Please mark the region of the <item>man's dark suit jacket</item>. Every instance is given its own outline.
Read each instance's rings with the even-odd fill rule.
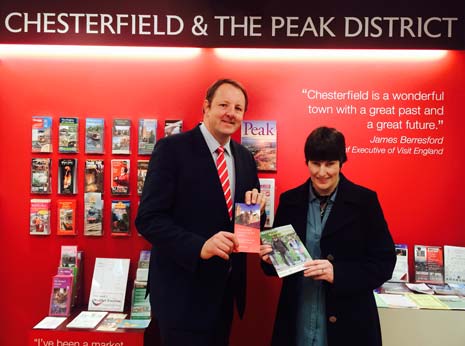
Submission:
[[[233,231],[233,224],[229,217],[216,166],[199,126],[190,131],[161,139],[156,145],[150,161],[136,221],[137,230],[152,244],[149,275],[150,298],[153,312],[158,321],[165,326],[189,329],[209,329],[218,315],[228,277],[232,283],[239,314],[243,315],[245,304],[246,254],[232,254],[230,262],[215,256],[208,260],[202,260],[199,256],[205,241],[219,231]],[[231,140],[231,149],[235,164],[235,202],[243,202],[246,191],[255,188],[259,189],[256,165],[251,153],[243,146]]]
[[[332,262],[334,270],[334,284],[324,283],[326,303],[328,346],[350,345],[365,346],[381,346],[381,336],[379,319],[373,291],[391,278],[396,260],[394,245],[375,192],[351,182],[341,174],[335,201],[323,230],[320,242],[321,258]],[[299,281],[303,274],[300,272],[284,278],[275,322],[272,346],[296,346],[296,322],[300,289]],[[310,184],[310,178],[307,182],[282,194],[279,203],[274,222],[274,227],[292,224],[300,238],[305,243]],[[276,275],[272,266],[261,262],[266,274]]]

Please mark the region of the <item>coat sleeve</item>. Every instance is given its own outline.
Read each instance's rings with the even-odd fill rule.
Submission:
[[[334,272],[334,281],[330,288],[333,293],[339,295],[350,295],[368,291],[377,288],[392,277],[392,273],[395,265],[396,259],[394,244],[382,211],[379,201],[375,192],[370,191],[361,206],[360,219],[358,223],[360,238],[351,250],[350,244],[345,244],[347,247],[347,258],[339,260],[336,258],[333,264]]]
[[[188,232],[175,221],[173,210],[177,198],[183,198],[179,195],[177,183],[179,166],[177,162],[179,156],[174,147],[169,141],[160,140],[156,145],[152,154],[148,169],[140,204],[135,223],[139,233],[159,251],[189,271],[194,272],[200,260],[200,253],[205,240],[200,236],[192,232]]]

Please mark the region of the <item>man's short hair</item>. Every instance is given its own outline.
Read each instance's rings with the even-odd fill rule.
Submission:
[[[307,138],[304,149],[306,162],[313,161],[340,161],[341,166],[347,160],[345,143],[345,139],[343,134],[334,128],[324,127],[320,127],[313,130]]]
[[[220,79],[213,83],[207,90],[205,99],[211,104],[212,101],[217,90],[221,85],[225,84],[229,84],[241,90],[245,98],[245,104],[244,113],[247,109],[248,105],[248,96],[246,91],[242,84],[237,81],[230,79],[224,78],[226,79]]]

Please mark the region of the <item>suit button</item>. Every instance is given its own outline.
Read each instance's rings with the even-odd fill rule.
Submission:
[[[334,260],[334,256],[330,254],[328,255],[327,256],[327,260],[332,261]]]
[[[336,316],[330,316],[329,318],[329,322],[332,323],[336,323],[337,319]]]

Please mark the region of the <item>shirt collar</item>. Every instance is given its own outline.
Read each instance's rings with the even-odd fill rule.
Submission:
[[[311,181],[310,180],[309,189],[309,201],[312,202],[317,199],[318,199],[313,190]],[[338,185],[334,191],[331,195],[331,196],[329,200],[330,202],[334,203],[337,193],[339,185]]]
[[[215,153],[218,147],[222,145],[219,143],[208,130],[204,123],[200,123],[200,129],[203,136],[211,153]],[[223,146],[225,148],[225,152],[229,155],[231,155],[230,144],[230,138],[227,143]]]

